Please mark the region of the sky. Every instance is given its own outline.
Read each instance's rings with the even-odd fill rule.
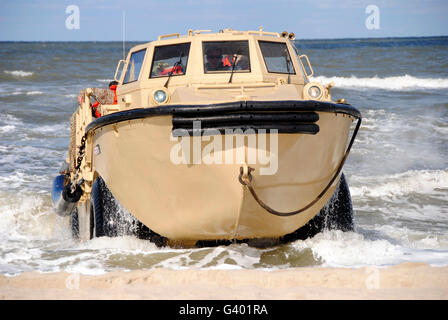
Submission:
[[[1,0],[0,5],[0,41],[123,41],[123,35],[126,41],[150,41],[155,39],[161,34],[177,33],[186,34],[188,29],[199,30],[209,29],[216,32],[225,28],[232,28],[236,30],[257,30],[262,26],[264,31],[277,32],[287,31],[296,33],[296,39],[313,39],[436,36],[448,35],[448,0],[442,0],[311,0],[149,0],[145,1],[127,0],[79,0]],[[125,27],[123,33],[123,17],[125,17]]]

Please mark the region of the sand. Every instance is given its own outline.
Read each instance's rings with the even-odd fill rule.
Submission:
[[[288,300],[311,299],[327,300],[338,299],[448,299],[448,267],[432,267],[424,263],[406,263],[385,268],[368,267],[358,268],[332,268],[316,267],[296,268],[284,270],[203,270],[197,269],[181,270],[159,269],[125,272],[113,272],[101,275],[88,275],[64,273],[45,273],[31,272],[12,277],[0,276],[0,299],[47,299],[51,300],[62,299],[138,299],[189,300],[208,299],[239,300],[243,299]]]

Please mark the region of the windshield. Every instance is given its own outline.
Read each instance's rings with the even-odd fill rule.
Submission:
[[[268,72],[273,73],[277,73],[296,74],[287,48],[286,43],[274,42],[263,41],[259,41],[260,48],[266,65]]]
[[[190,43],[185,43],[181,44],[171,45],[155,47],[154,52],[154,56],[152,65],[151,69],[150,78],[163,77],[167,77],[171,75],[181,75],[185,74],[187,65],[190,48]]]
[[[225,72],[232,72],[232,65],[235,72],[250,72],[249,47],[247,39],[246,41],[227,41],[203,42],[203,48],[204,70],[206,73]]]
[[[146,49],[144,49],[139,51],[132,53],[129,64],[123,84],[125,84],[131,82],[137,81],[139,76],[143,61],[146,51]]]

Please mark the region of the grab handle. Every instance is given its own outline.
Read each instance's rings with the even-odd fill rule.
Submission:
[[[173,33],[171,34],[159,35],[158,40],[160,40],[166,38],[175,37],[180,38],[180,34],[178,33]]]
[[[299,59],[301,63],[305,73],[308,78],[313,76],[314,74],[314,72],[309,60],[307,56],[307,55],[304,54],[299,56]],[[307,73],[306,68],[305,68],[303,63],[302,58],[305,58],[308,66],[310,70],[310,74]]]
[[[118,82],[120,80],[118,79],[117,78],[117,74],[119,70],[120,66],[122,63],[126,63],[126,61],[122,59],[120,61],[119,59],[118,65],[117,65],[114,77],[114,80]]]

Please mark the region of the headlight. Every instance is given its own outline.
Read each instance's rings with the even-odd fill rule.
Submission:
[[[321,97],[322,93],[321,89],[317,86],[312,86],[308,88],[308,94],[311,98],[318,99]]]
[[[167,93],[163,90],[157,90],[156,92],[155,90],[153,97],[156,102],[160,104],[162,104],[166,102],[167,100]]]
[[[316,82],[309,82],[304,86],[303,91],[303,97],[304,99],[317,100],[323,100],[328,97],[326,97],[326,92],[324,88],[320,83]]]

